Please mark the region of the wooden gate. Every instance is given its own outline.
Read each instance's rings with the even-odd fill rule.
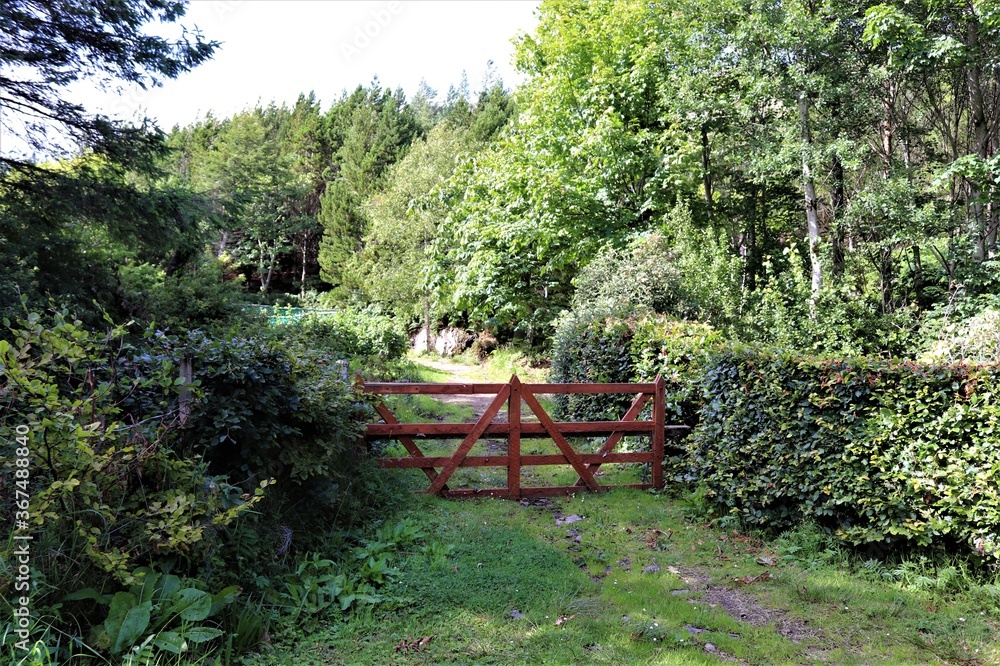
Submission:
[[[366,383],[358,376],[358,388],[376,395],[396,394],[445,395],[495,394],[494,399],[475,423],[400,423],[382,401],[375,407],[383,423],[368,424],[365,435],[367,441],[394,438],[402,444],[410,456],[378,459],[378,465],[387,468],[420,468],[431,481],[426,493],[450,496],[492,496],[513,499],[562,495],[587,490],[597,492],[612,487],[599,484],[594,473],[605,463],[651,463],[650,483],[627,484],[639,488],[662,488],[663,482],[664,441],[667,430],[686,430],[686,426],[665,425],[664,380],[659,375],[653,383],[610,383],[524,384],[514,375],[508,383]],[[616,421],[554,422],[536,398],[537,394],[637,394],[622,419]],[[507,488],[451,489],[446,485],[458,467],[507,467]],[[571,465],[579,479],[571,486],[525,487],[521,484],[521,468],[526,466]],[[453,456],[425,457],[414,438],[463,438]],[[507,455],[468,456],[477,441],[485,436],[507,438]],[[559,454],[521,455],[521,440],[526,438],[550,438],[560,450]],[[651,437],[651,451],[615,453],[615,449],[624,435],[643,435]],[[607,437],[597,453],[578,453],[567,441],[567,436]],[[539,422],[521,422],[521,401],[526,404]],[[639,416],[649,400],[653,401],[651,421],[638,421]],[[507,423],[493,421],[505,406]]]

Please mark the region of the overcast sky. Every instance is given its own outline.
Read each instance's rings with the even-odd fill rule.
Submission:
[[[260,102],[293,102],[299,93],[315,90],[325,107],[346,89],[369,83],[377,75],[383,86],[402,87],[410,97],[423,78],[442,95],[467,72],[472,90],[479,89],[489,60],[493,60],[498,73],[510,86],[519,83],[512,64],[513,47],[511,40],[521,31],[529,32],[534,29],[536,0],[339,1],[335,0],[194,0],[180,23],[189,28],[197,26],[207,38],[223,42],[213,60],[151,92],[126,93],[121,101],[101,102],[110,111],[133,113],[142,107],[166,129],[177,123],[185,125],[210,110],[223,117]]]
[[[259,102],[293,103],[300,92],[315,91],[325,110],[345,89],[369,84],[376,75],[383,86],[402,87],[410,98],[423,78],[443,97],[450,85],[457,85],[465,70],[473,93],[480,89],[489,60],[493,60],[497,75],[511,88],[521,82],[512,65],[513,38],[521,32],[533,32],[538,0],[406,0],[402,1],[290,0],[193,0],[179,24],[189,29],[197,27],[207,39],[223,42],[212,60],[152,90],[126,89],[117,97],[82,83],[71,88],[71,98],[89,110],[132,120],[144,114],[157,120],[162,129],[189,124],[210,111],[223,118]],[[180,26],[159,27],[157,34],[179,34]],[[16,149],[6,136],[4,150]]]

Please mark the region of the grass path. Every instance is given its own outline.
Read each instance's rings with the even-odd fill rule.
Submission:
[[[434,380],[439,383],[478,383],[486,381],[481,367],[461,363],[442,357],[418,356],[414,360],[418,364],[443,374],[443,378]],[[459,405],[469,405],[472,409],[472,416],[466,420],[473,422],[479,418],[488,408],[495,396],[488,394],[472,394],[470,395],[444,395],[436,397],[440,401],[448,404]],[[494,419],[499,422],[504,422],[507,417],[504,409]]]
[[[607,493],[519,503],[488,499],[454,501],[415,496],[393,520],[415,520],[424,530],[424,545],[394,562],[389,594],[396,600],[359,611],[344,620],[333,618],[288,651],[268,655],[253,666],[468,664],[472,665],[545,664],[687,665],[692,664],[998,664],[996,613],[968,595],[912,589],[850,572],[829,545],[808,529],[775,544],[730,530],[715,530],[690,517],[683,500],[629,489]],[[434,560],[427,552],[444,554]]]

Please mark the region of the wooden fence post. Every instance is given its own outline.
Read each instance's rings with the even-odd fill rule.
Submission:
[[[509,431],[508,454],[507,484],[509,493],[508,498],[514,500],[519,500],[521,496],[520,482],[521,462],[520,431],[521,427],[521,392],[519,379],[514,373],[510,381],[510,396],[508,400],[508,415]]]
[[[660,374],[654,379],[655,389],[653,411],[654,429],[652,439],[653,460],[651,474],[651,482],[654,488],[659,489],[663,488],[663,470],[665,435],[665,381]]]

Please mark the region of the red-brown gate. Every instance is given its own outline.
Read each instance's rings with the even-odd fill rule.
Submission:
[[[650,482],[627,486],[642,488],[662,488],[663,482],[664,441],[667,430],[684,430],[686,426],[665,425],[664,380],[659,375],[653,383],[609,383],[525,384],[515,374],[508,383],[368,383],[358,377],[358,388],[376,395],[394,394],[453,395],[495,394],[495,398],[475,423],[400,423],[382,401],[375,407],[383,422],[367,425],[365,440],[398,439],[410,456],[378,459],[378,465],[387,468],[420,468],[431,482],[426,493],[452,496],[492,496],[512,499],[555,496],[587,490],[596,492],[612,487],[599,484],[594,474],[604,463],[651,463]],[[637,394],[620,421],[554,422],[536,398],[537,394]],[[449,489],[447,483],[458,467],[507,467],[507,488]],[[525,487],[521,485],[521,468],[527,466],[569,464],[580,478],[571,486]],[[463,440],[452,456],[426,457],[413,438],[458,439]],[[506,455],[469,456],[477,441],[485,436],[507,438],[509,444]],[[560,450],[559,454],[521,455],[521,440],[526,438],[550,438]],[[615,453],[615,448],[625,435],[651,436],[651,451]],[[608,437],[596,453],[578,453],[567,441],[567,436]],[[539,422],[522,422],[521,401],[526,404]],[[637,420],[649,400],[653,401],[651,422]],[[507,423],[493,421],[505,406],[507,413]]]

